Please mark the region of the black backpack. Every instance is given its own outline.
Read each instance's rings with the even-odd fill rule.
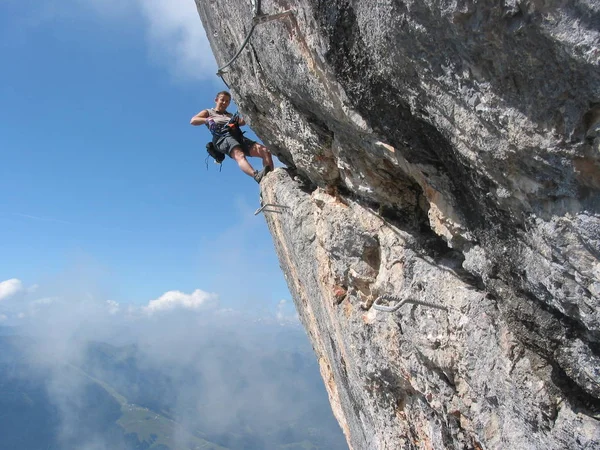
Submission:
[[[220,171],[222,168],[221,164],[225,158],[225,155],[217,150],[213,142],[210,142],[206,144],[206,148],[208,155],[205,161],[207,166],[207,171],[208,169],[208,158],[211,157],[213,158],[215,163],[220,165]]]

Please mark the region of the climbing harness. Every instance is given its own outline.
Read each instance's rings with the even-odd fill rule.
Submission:
[[[228,134],[237,139],[246,153],[247,149],[244,139],[244,132],[240,129],[238,124],[239,116],[238,112],[235,112],[226,124],[221,125],[218,129],[209,130],[213,136],[213,140],[205,145],[208,154],[205,160],[205,163],[208,171],[208,160],[211,156],[215,163],[219,165],[219,172],[221,172],[223,166],[222,163],[225,159],[225,155],[217,150],[215,144],[215,140]]]
[[[209,130],[213,136],[219,137],[223,137],[227,134],[232,134],[232,130],[237,126],[239,130],[238,122],[239,116],[238,112],[235,112],[232,116],[228,121],[228,122],[220,126],[218,130],[217,129],[213,130]]]

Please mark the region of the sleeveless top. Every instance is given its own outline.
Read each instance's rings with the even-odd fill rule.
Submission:
[[[232,114],[226,111],[221,113],[217,112],[214,108],[211,108],[207,110],[210,118],[219,126],[225,125],[230,119],[232,116]]]

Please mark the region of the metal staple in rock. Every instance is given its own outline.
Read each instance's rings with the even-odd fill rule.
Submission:
[[[254,213],[255,216],[261,213],[270,212],[283,213],[281,212],[284,212],[277,208],[285,209],[289,209],[289,207],[288,206],[271,203],[267,203],[259,208]]]
[[[440,309],[447,311],[446,307],[433,303],[428,302],[409,298],[405,299],[400,299],[399,297],[391,295],[382,295],[377,298],[373,304],[374,309],[386,312],[393,312],[397,310],[405,304],[409,303]],[[397,302],[397,304],[393,306],[387,306],[379,304],[380,300],[385,300]]]

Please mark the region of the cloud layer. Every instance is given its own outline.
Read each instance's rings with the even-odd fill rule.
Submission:
[[[337,429],[327,407],[326,398],[308,342],[297,321],[292,323],[293,315],[288,301],[282,300],[268,317],[252,317],[221,306],[217,294],[197,289],[189,293],[171,290],[141,306],[123,305],[86,290],[65,289],[62,294],[42,285],[33,290],[23,286],[19,279],[0,281],[5,293],[20,293],[0,303],[0,324],[16,320],[18,311],[25,311],[18,332],[32,337],[35,344],[27,347],[28,368],[42,374],[46,391],[57,410],[60,427],[59,439],[69,448],[104,450],[115,447],[99,435],[90,434],[81,442],[80,418],[88,413],[89,381],[78,368],[93,369],[94,377],[106,381],[120,393],[134,394],[126,376],[144,375],[139,379],[157,381],[165,392],[158,390],[154,396],[168,405],[174,419],[188,430],[211,430],[215,438],[245,427],[268,436],[271,431],[280,430],[284,423],[296,423],[320,413]],[[90,344],[99,349],[97,364],[90,360]],[[104,360],[104,342],[118,347],[106,347],[114,359]],[[186,448],[187,431],[176,438],[182,441],[179,448]],[[124,371],[124,362],[135,365],[134,372]],[[127,359],[119,360],[119,352],[130,352]],[[135,404],[135,397],[127,397]]]

